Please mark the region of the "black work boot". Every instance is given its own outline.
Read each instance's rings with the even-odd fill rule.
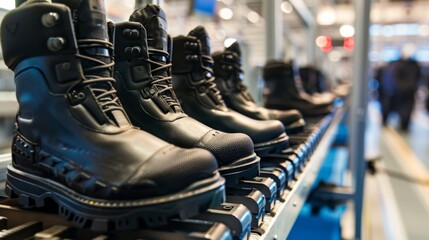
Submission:
[[[301,79],[302,85],[302,87],[307,94],[312,95],[316,93],[321,92],[321,87],[318,81],[316,72],[312,66],[305,66],[299,68],[299,75]]]
[[[251,118],[259,120],[278,120],[282,122],[288,134],[302,131],[304,128],[305,122],[300,112],[294,109],[290,110],[278,110],[268,109],[257,105],[248,91],[242,80],[242,76],[243,72],[241,66],[241,51],[238,43],[234,42],[231,46],[227,48],[222,52],[216,52],[212,54],[214,65],[213,69],[217,85],[227,106],[236,111]],[[203,27],[198,27],[194,31],[206,32]]]
[[[264,97],[265,107],[269,108],[285,110],[290,109],[297,109],[305,116],[318,116],[330,113],[332,108],[332,101],[327,101],[320,99],[314,98],[303,91],[300,80],[299,78],[295,78],[294,70],[292,65],[279,60],[269,60],[263,68],[263,76],[265,83]]]
[[[137,228],[140,223],[149,226],[165,224],[170,217],[189,217],[222,202],[224,197],[224,179],[218,174],[216,160],[210,152],[200,149],[184,149],[176,147],[132,126],[116,95],[113,85],[111,52],[112,44],[108,41],[103,2],[83,0],[77,2],[72,11],[65,5],[39,2],[22,5],[6,14],[1,25],[1,41],[5,63],[14,71],[19,109],[16,119],[16,128],[12,149],[12,165],[8,166],[6,192],[11,197],[17,197],[24,207],[41,207],[52,201],[58,203],[59,214],[81,227],[89,227],[98,231]]]
[[[183,111],[174,93],[171,81],[169,47],[163,39],[167,39],[166,24],[164,12],[157,5],[149,5],[134,12],[131,16],[131,20],[140,22],[128,22],[117,24],[115,32],[115,75],[118,94],[133,124],[172,144],[187,148],[197,147],[209,150],[218,160],[220,174],[226,177],[226,185],[233,185],[243,178],[247,179],[255,177],[259,171],[259,159],[253,151],[253,144],[250,138],[244,134],[238,133],[234,134],[222,132],[211,128],[186,115]]]
[[[324,101],[329,101],[333,102],[336,97],[336,95],[328,90],[327,83],[325,78],[322,72],[316,68],[312,66],[299,67],[299,76],[301,80],[302,86],[303,91],[308,94],[316,98],[322,99]]]
[[[219,90],[216,85],[212,69],[213,61],[210,55],[210,41],[207,34],[199,34],[201,32],[191,31],[188,36],[178,36],[173,39],[173,56],[172,60],[173,86],[176,93],[186,113],[198,120],[209,126],[219,130],[232,133],[237,132],[245,133],[251,137],[255,146],[255,152],[260,156],[264,156],[269,153],[279,151],[288,146],[288,137],[281,122],[274,120],[261,121],[249,118],[237,112],[228,109],[223,100]]]

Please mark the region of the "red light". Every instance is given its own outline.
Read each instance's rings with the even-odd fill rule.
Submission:
[[[352,37],[347,37],[343,39],[345,40],[344,41],[343,45],[344,49],[349,50],[353,50],[354,48],[354,38]]]
[[[331,37],[327,36],[320,36],[316,38],[316,44],[322,51],[327,52],[331,50],[332,48],[332,41]]]

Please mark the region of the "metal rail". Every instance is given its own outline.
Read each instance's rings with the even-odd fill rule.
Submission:
[[[362,238],[362,215],[363,205],[364,183],[366,166],[364,158],[364,141],[366,125],[366,117],[368,101],[367,99],[368,91],[368,67],[369,33],[371,2],[370,0],[354,0],[356,12],[355,37],[356,40],[353,67],[353,84],[351,97],[350,120],[350,151],[354,190],[354,202],[355,224],[355,239],[358,240]]]
[[[259,239],[286,239],[292,228],[311,190],[311,188],[317,176],[327,154],[331,146],[345,110],[341,107],[335,114],[329,127],[320,142],[303,172],[293,186],[291,191],[285,193],[285,202],[277,201],[276,205],[273,211],[275,213],[274,217],[269,215],[265,216],[263,224],[261,228],[266,232],[262,236],[252,233],[250,239],[254,240]]]

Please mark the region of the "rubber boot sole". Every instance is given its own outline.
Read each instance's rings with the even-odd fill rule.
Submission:
[[[260,143],[254,143],[254,150],[256,154],[260,157],[262,157],[275,153],[279,153],[283,150],[289,147],[289,141],[288,143],[289,137],[285,134],[287,133],[282,133],[276,138],[266,142]]]
[[[252,179],[258,175],[260,170],[260,159],[254,152],[253,154],[244,158],[235,161],[229,165],[221,166],[218,170],[221,175],[226,179],[226,187],[235,185],[241,181],[239,180],[247,180]]]
[[[6,192],[9,197],[18,197],[20,203],[24,208],[41,207],[56,207],[58,204],[58,213],[66,219],[78,227],[85,228],[90,228],[95,231],[118,231],[138,228],[142,226],[153,227],[166,224],[170,218],[177,217],[181,219],[192,217],[209,208],[218,206],[225,198],[225,192],[224,179],[217,173],[210,178],[195,183],[180,192],[164,196],[143,199],[123,200],[109,200],[92,198],[76,192],[55,181],[21,171],[9,164],[8,168],[6,184]],[[52,200],[57,204],[52,204]]]
[[[285,124],[285,130],[287,134],[289,134],[298,133],[303,131],[305,126],[305,122],[304,119],[299,119],[299,120],[292,123],[286,126]]]

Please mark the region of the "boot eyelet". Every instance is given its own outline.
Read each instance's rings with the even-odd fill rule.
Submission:
[[[213,77],[212,73],[210,72],[206,72],[205,75],[206,78],[209,79]]]
[[[143,72],[145,70],[143,66],[140,65],[135,68],[138,72]]]
[[[76,97],[78,98],[76,99],[82,100],[87,96],[82,92],[78,92],[80,93],[77,93]]]
[[[82,102],[86,97],[85,93],[76,91],[75,89],[74,91],[72,91],[69,95],[69,101],[70,101],[72,105],[76,105]]]
[[[71,66],[71,63],[70,62],[66,62],[61,65],[62,69],[68,71],[66,70],[70,70]]]
[[[194,50],[198,50],[199,48],[199,44],[197,43],[191,43],[191,48]]]
[[[122,36],[123,34],[124,38],[131,39],[138,39],[140,36],[140,32],[136,29],[127,29],[129,28],[122,30]]]
[[[199,56],[197,55],[187,55],[186,58],[187,61],[194,62],[198,62],[199,60]]]
[[[58,13],[54,12],[50,12],[43,15],[42,16],[41,21],[43,26],[47,28],[50,28],[55,26],[59,23],[60,17],[60,15]]]
[[[142,49],[141,48],[137,46],[132,46],[134,47],[126,47],[124,51],[127,54],[129,54],[135,57],[139,56],[142,51]]]
[[[141,52],[141,48],[136,46],[134,47],[132,47],[131,50],[131,54],[135,56],[139,55]]]
[[[140,32],[136,29],[132,29],[130,32],[130,38],[137,39],[140,37]]]
[[[60,50],[63,49],[65,43],[65,39],[61,37],[49,37],[47,43],[47,47],[50,51],[55,52]]]
[[[127,29],[129,28],[125,29],[122,31],[122,33],[124,37],[128,37],[130,34],[131,29]]]

